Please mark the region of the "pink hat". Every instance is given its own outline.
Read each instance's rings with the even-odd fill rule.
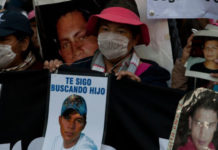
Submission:
[[[213,19],[209,19],[210,24],[212,24],[218,26],[218,20]]]
[[[139,26],[141,30],[141,37],[139,43],[140,44],[144,44],[148,45],[150,41],[149,33],[148,28],[146,25],[147,24],[142,23],[139,18],[135,13],[128,9],[120,7],[110,7],[105,9],[101,12],[102,13],[96,15],[92,15],[89,19],[87,27],[87,33],[88,35],[92,34],[96,34],[98,31],[97,27],[97,23],[99,18],[102,19],[113,22],[117,23],[126,24],[134,26]]]
[[[28,19],[30,20],[34,18],[35,18],[35,11],[33,10],[29,12],[28,15]]]

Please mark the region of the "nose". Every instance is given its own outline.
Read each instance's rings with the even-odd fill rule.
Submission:
[[[200,129],[199,136],[200,138],[204,138],[208,136],[207,133],[208,135],[209,129],[207,126],[202,126]]]
[[[209,48],[208,51],[210,53],[212,53],[214,50],[211,48]]]
[[[70,121],[68,121],[68,128],[73,130],[74,129],[76,128],[76,124],[74,120]]]

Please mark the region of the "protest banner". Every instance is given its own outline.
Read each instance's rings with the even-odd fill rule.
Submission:
[[[0,9],[3,9],[5,5],[6,1],[7,0],[0,0]]]
[[[202,1],[196,0],[151,0],[147,0],[147,17],[151,19],[170,18],[209,18],[218,19],[218,13],[217,9],[218,5],[218,1],[216,0],[200,0]]]
[[[105,117],[106,111],[108,83],[108,77],[101,77],[78,75],[74,75],[52,74],[51,77],[50,92],[50,96],[48,120],[46,131],[45,141],[43,146],[43,150],[59,150],[65,148],[82,149],[86,147],[93,150],[100,150],[101,145],[104,132],[104,124],[106,119]]]
[[[167,150],[193,149],[217,149],[218,147],[217,139],[218,137],[217,127],[218,115],[217,116],[218,108],[218,94],[214,91],[209,89],[203,88],[199,88],[186,94],[179,102],[175,116],[170,136]]]
[[[44,139],[44,127],[46,122],[48,98],[49,86],[49,73],[46,69],[42,71],[28,71],[10,72],[0,73],[0,83],[2,86],[0,98],[0,150],[37,150],[41,149]]]
[[[184,94],[184,92],[169,88],[160,88],[138,83],[130,80],[124,79],[117,82],[116,77],[112,77],[110,81],[109,95],[109,99],[105,132],[103,144],[109,145],[118,150],[121,149],[145,149],[160,150],[162,139],[168,139],[170,134],[176,109],[178,102]],[[3,150],[40,150],[42,147],[46,131],[49,102],[48,101],[49,97],[50,73],[44,71],[22,72],[9,72],[0,74],[0,84],[2,84],[2,90],[0,100],[0,148],[6,148]],[[82,73],[87,76],[87,70]],[[52,131],[58,133],[60,129]],[[96,72],[91,74],[95,76]],[[88,115],[90,111],[88,108]],[[58,110],[60,115],[60,109]]]

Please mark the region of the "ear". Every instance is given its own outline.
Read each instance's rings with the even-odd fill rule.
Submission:
[[[86,122],[85,122],[82,128],[82,130],[85,128],[86,124]]]
[[[190,115],[189,117],[189,129],[191,130],[192,123],[192,119]]]
[[[81,128],[81,132],[85,127],[87,122],[86,121],[85,119],[84,122],[82,129]]]
[[[28,48],[30,41],[30,37],[27,37],[24,39],[23,40],[21,43],[21,49],[22,51],[26,51]]]
[[[61,119],[62,119],[60,115],[59,117],[59,125],[61,125]]]
[[[60,48],[58,52],[61,57],[62,57],[62,52]]]

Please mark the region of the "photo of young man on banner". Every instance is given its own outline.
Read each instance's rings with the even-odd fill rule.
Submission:
[[[45,141],[43,146],[43,150],[65,150],[63,149],[72,150],[100,150],[104,132],[104,127],[106,108],[107,89],[108,79],[107,77],[93,76],[71,75],[53,74],[51,75],[50,96],[48,119],[45,137]]]
[[[35,0],[36,15],[38,23],[39,35],[44,56],[45,60],[50,60],[57,59],[65,63],[70,64],[76,61],[86,57],[92,56],[97,48],[98,48],[97,43],[97,38],[94,36],[86,36],[86,26],[89,16],[95,13],[99,12],[100,5],[97,1],[89,0],[60,0],[59,2],[55,2],[51,0],[45,2],[41,0]]]
[[[218,120],[218,93],[208,89],[204,88],[199,88],[194,91],[187,93],[180,101],[176,113],[173,126],[171,133],[170,140],[168,146],[168,150],[214,150],[218,148],[218,142],[217,144],[218,136],[217,126]]]
[[[83,97],[75,94],[71,95],[65,99],[62,105],[61,111],[61,115],[59,117],[59,122],[60,126],[61,134],[62,137],[58,136],[57,137],[54,141],[52,148],[52,150],[56,150],[73,148],[73,147],[77,149],[87,148],[91,150],[97,150],[97,147],[93,141],[83,133],[82,132],[86,125],[86,121],[87,109],[86,103]]]

